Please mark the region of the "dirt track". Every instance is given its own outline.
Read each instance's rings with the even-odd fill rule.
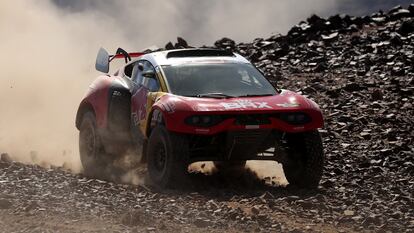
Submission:
[[[1,170],[0,181],[0,211],[2,232],[147,232],[151,231],[160,232],[253,232],[284,231],[301,232],[298,230],[332,232],[342,229],[346,233],[354,230],[353,225],[343,221],[338,227],[333,220],[342,219],[342,213],[337,216],[333,215],[331,220],[322,216],[325,212],[330,215],[334,214],[326,204],[327,199],[334,198],[335,194],[325,189],[312,193],[286,188],[268,188],[247,171],[242,178],[225,178],[217,174],[212,176],[193,175],[194,186],[186,190],[160,192],[140,186],[117,184],[104,181],[92,180],[60,170],[46,169],[40,167],[15,163],[0,163]]]

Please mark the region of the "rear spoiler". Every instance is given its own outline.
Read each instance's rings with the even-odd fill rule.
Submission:
[[[118,48],[115,55],[109,55],[109,54],[104,48],[100,48],[97,55],[95,67],[96,69],[97,70],[104,73],[108,73],[109,71],[109,64],[112,60],[116,59],[120,59],[124,58],[125,59],[125,63],[127,63],[132,60],[130,59],[133,57],[139,57],[145,54],[146,53],[141,52],[137,52],[129,53],[122,49],[123,48]]]

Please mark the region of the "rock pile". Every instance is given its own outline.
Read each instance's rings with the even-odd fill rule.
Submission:
[[[236,52],[250,59],[268,78],[280,88],[294,90],[310,97],[320,104],[325,116],[325,127],[320,131],[323,133],[327,163],[322,186],[329,190],[328,194],[336,204],[335,211],[342,214],[341,221],[358,222],[362,228],[375,229],[388,226],[402,220],[413,230],[414,208],[414,106],[414,3],[406,9],[399,5],[387,12],[379,12],[363,17],[354,17],[346,15],[336,15],[326,19],[315,15],[293,27],[286,35],[274,35],[267,39],[259,38],[250,43],[238,43],[226,37],[215,42],[215,47]]]
[[[410,5],[407,10],[398,5],[387,13],[380,12],[364,17],[352,17],[345,15],[338,15],[325,19],[314,15],[293,28],[284,36],[273,36],[267,39],[257,39],[252,43],[236,44],[227,38],[214,43],[219,48],[231,49],[249,58],[282,88],[292,89],[309,96],[319,103],[325,114],[325,126],[323,132],[327,162],[324,179],[321,185],[330,190],[333,202],[344,204],[335,211],[344,213],[341,221],[359,222],[363,228],[380,228],[404,219],[413,231],[414,206],[414,87],[414,5]]]

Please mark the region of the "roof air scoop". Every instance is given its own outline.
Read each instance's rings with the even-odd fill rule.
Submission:
[[[220,56],[229,57],[233,57],[235,56],[231,51],[215,49],[187,49],[183,50],[169,51],[166,57],[167,58],[173,58],[192,57],[211,57]]]

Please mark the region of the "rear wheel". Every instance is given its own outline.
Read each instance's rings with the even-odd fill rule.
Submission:
[[[152,130],[147,147],[147,154],[148,172],[150,180],[153,184],[161,188],[171,187],[172,188],[179,187],[185,184],[187,180],[188,168],[187,157],[188,159],[188,141],[185,136],[167,131],[164,126],[157,126]]]
[[[322,140],[320,135],[317,130],[302,133],[290,134],[286,134],[286,156],[278,162],[282,163],[284,172],[289,184],[305,188],[317,188],[323,173],[324,159]]]
[[[80,128],[79,139],[79,145],[80,157],[84,172],[85,175],[92,178],[104,178],[104,173],[107,163],[104,157],[104,149],[102,145],[97,131],[96,124],[95,116],[92,112],[88,112],[84,114]]]

